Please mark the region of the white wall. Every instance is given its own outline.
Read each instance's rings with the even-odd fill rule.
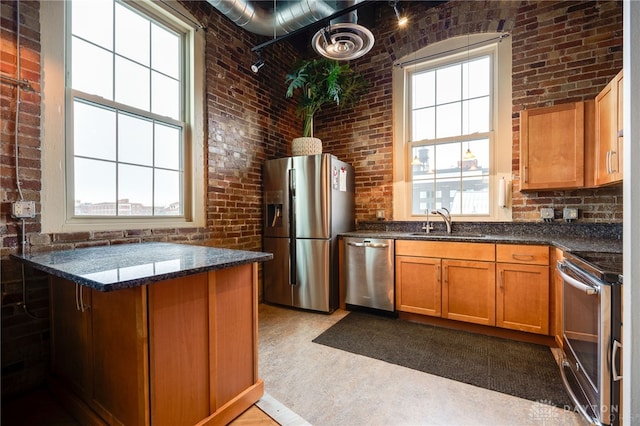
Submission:
[[[624,327],[623,334],[623,425],[640,425],[640,281],[640,218],[640,169],[631,166],[640,162],[640,100],[638,96],[640,92],[640,1],[625,0],[624,5],[624,159],[624,182],[623,186],[624,208],[623,236],[624,258],[624,275],[623,298],[624,307],[623,322]]]

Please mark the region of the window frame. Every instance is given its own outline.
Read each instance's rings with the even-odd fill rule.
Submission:
[[[407,174],[410,178],[411,189],[408,208],[412,216],[416,215],[413,211],[415,188],[413,187],[414,179],[412,170],[413,150],[420,147],[434,147],[454,143],[459,143],[461,147],[461,154],[459,160],[463,162],[464,143],[487,138],[489,146],[489,158],[494,159],[494,133],[495,113],[494,108],[490,108],[489,115],[489,130],[481,133],[467,133],[454,136],[439,137],[435,134],[433,139],[427,139],[413,140],[412,133],[414,125],[412,104],[413,100],[413,76],[418,73],[445,68],[455,65],[461,65],[476,59],[488,57],[490,62],[491,76],[493,76],[495,67],[495,49],[492,45],[473,50],[445,56],[432,60],[427,60],[405,68],[406,82],[406,112],[407,117],[406,134],[407,155],[405,162],[407,169]],[[456,213],[450,208],[452,217],[468,216],[473,217],[487,217],[491,213],[463,214]],[[494,81],[489,81],[489,99],[492,105],[495,92]],[[434,195],[437,191],[438,183],[448,179],[435,177],[433,183]],[[461,186],[465,180],[461,170],[460,178],[456,181]],[[490,160],[488,175],[491,176],[494,161]],[[462,121],[465,112],[461,108],[461,124],[464,128]],[[489,185],[489,202],[491,198],[491,186]],[[442,104],[433,103],[435,107]],[[434,206],[431,210],[436,209],[434,198]],[[464,99],[460,98],[460,102],[464,103]]]
[[[488,132],[465,137],[442,138],[438,141],[442,143],[484,136],[490,137],[489,194],[489,214],[461,214],[453,216],[458,220],[473,221],[511,221],[511,209],[508,203],[506,208],[498,208],[497,191],[498,180],[503,177],[507,182],[511,181],[512,174],[511,85],[511,42],[509,37],[500,38],[498,33],[485,33],[454,37],[425,47],[396,61],[393,72],[393,109],[394,113],[393,158],[394,163],[393,196],[394,220],[424,221],[427,213],[417,214],[412,213],[412,203],[413,191],[411,167],[412,147],[426,144],[431,145],[428,140],[410,141],[412,118],[410,99],[410,74],[419,70],[434,69],[445,65],[464,61],[468,57],[472,58],[488,54],[491,55],[493,72],[492,79],[491,117],[492,129]]]
[[[73,173],[66,173],[73,164],[72,136],[73,122],[69,128],[71,116],[65,113],[74,100],[73,91],[66,83],[68,75],[67,69],[66,44],[71,41],[71,33],[66,25],[70,7],[66,2],[43,2],[42,7],[42,16],[48,16],[42,23],[43,103],[42,141],[43,157],[42,190],[42,232],[63,232],[192,227],[205,226],[205,195],[204,125],[205,121],[204,100],[204,65],[205,43],[204,33],[182,17],[191,17],[190,13],[177,3],[170,8],[161,2],[140,1],[135,3],[135,8],[161,24],[185,34],[185,42],[182,47],[186,56],[186,66],[182,69],[184,94],[182,109],[184,154],[183,175],[183,216],[74,216],[73,189],[68,187],[69,182],[73,183]],[[127,7],[133,7],[127,1]]]

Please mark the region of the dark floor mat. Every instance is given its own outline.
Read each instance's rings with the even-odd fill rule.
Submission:
[[[549,348],[545,346],[416,323],[358,312],[351,313],[313,340],[313,342],[473,385],[511,395],[560,407],[573,407],[563,386],[558,366]]]

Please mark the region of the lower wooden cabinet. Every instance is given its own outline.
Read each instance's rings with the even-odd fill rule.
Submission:
[[[495,325],[495,265],[493,261],[495,256],[495,244],[478,244],[414,241],[400,241],[396,241],[396,306],[399,311],[408,312],[488,325]],[[476,261],[468,259],[481,259],[489,261]],[[447,258],[434,257],[439,255]]]
[[[549,335],[550,306],[549,301],[550,296],[549,277],[549,248],[545,246],[523,245],[497,245],[497,266],[496,313],[496,325],[499,327],[540,334]]]
[[[445,318],[454,320],[546,335],[550,334],[550,295],[549,250],[548,246],[474,243],[410,241],[397,240],[396,245],[396,307],[398,311]],[[437,257],[438,253],[447,257]]]
[[[145,392],[140,392],[148,378],[148,366],[146,360],[146,346],[142,339],[146,337],[146,326],[138,314],[142,311],[143,301],[142,288],[128,289],[115,292],[104,293],[58,278],[51,278],[52,324],[52,372],[67,383],[75,394],[85,401],[98,416],[108,424],[149,424],[148,414],[145,409]]]
[[[441,306],[442,295],[441,290],[441,259],[404,256],[396,256],[396,310],[426,315],[440,317],[442,309]]]
[[[559,347],[563,348],[563,341],[562,337],[563,331],[563,317],[562,313],[563,299],[563,280],[557,269],[557,264],[564,259],[564,252],[558,248],[551,248],[550,275],[550,292],[551,296],[550,307],[550,335],[554,336],[555,340]]]
[[[491,326],[495,326],[495,264],[491,262],[486,262],[455,260],[446,259],[442,261],[443,265],[442,306],[442,317],[450,319]]]
[[[95,291],[58,278],[51,277],[52,329],[52,375],[66,408],[83,424],[167,425],[226,424],[258,400],[263,395],[263,384],[257,375],[257,265],[247,265],[203,273],[138,287],[107,292]]]

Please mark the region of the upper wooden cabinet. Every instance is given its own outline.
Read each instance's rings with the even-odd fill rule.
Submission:
[[[623,103],[623,92],[622,88],[623,80],[623,75],[621,70],[616,77],[595,97],[595,123],[596,129],[595,136],[595,185],[599,186],[621,182],[623,177]]]
[[[584,150],[585,144],[585,109],[585,102],[575,102],[554,106],[520,111],[520,190],[534,190],[579,188],[585,186]]]

